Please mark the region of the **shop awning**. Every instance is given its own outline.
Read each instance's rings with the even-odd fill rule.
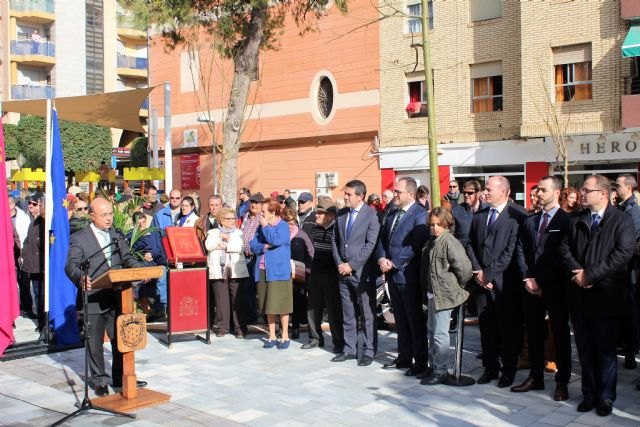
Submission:
[[[640,56],[640,23],[636,24],[632,24],[626,37],[623,43],[622,48],[623,57],[635,57]]]

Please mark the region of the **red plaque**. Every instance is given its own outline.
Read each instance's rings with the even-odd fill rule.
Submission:
[[[206,256],[203,250],[202,245],[196,233],[195,227],[167,227],[166,232],[170,249],[167,253],[170,262],[206,262]]]
[[[199,177],[200,169],[200,155],[196,153],[197,154],[184,154],[180,156],[181,172],[181,189],[185,190],[188,189],[200,189]]]
[[[169,293],[169,304],[170,308],[169,313],[168,332],[173,333],[190,332],[194,331],[207,330],[209,326],[207,319],[208,312],[207,289],[207,272],[206,268],[193,268],[181,270],[173,269],[168,271],[170,284]]]

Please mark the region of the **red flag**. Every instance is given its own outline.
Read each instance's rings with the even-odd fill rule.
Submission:
[[[15,320],[19,315],[19,307],[18,292],[13,247],[14,241],[11,217],[9,214],[8,193],[6,175],[6,162],[4,136],[2,122],[0,119],[0,301],[2,305],[0,309],[0,356],[4,353],[5,349],[14,341],[13,328],[13,324]]]

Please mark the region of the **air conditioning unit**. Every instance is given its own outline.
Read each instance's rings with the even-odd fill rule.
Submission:
[[[338,186],[338,173],[336,172],[330,172],[326,174],[326,181],[327,187],[334,188]]]

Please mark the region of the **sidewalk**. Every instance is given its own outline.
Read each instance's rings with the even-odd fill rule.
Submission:
[[[454,426],[640,426],[640,392],[635,390],[635,381],[640,375],[640,369],[632,371],[624,370],[620,359],[618,378],[618,396],[612,416],[602,418],[592,413],[580,414],[575,409],[580,400],[580,377],[574,373],[569,388],[571,399],[566,402],[554,402],[550,396],[554,389],[553,375],[545,373],[546,391],[518,394],[497,388],[495,383],[467,387],[423,386],[414,378],[405,377],[401,371],[387,371],[379,368],[394,357],[396,333],[379,331],[379,355],[370,367],[358,367],[355,362],[331,363],[331,340],[327,336],[325,349],[301,350],[299,346],[306,341],[306,333],[285,352],[274,349],[262,350],[261,334],[251,334],[243,341],[228,335],[223,338],[212,337],[213,343],[208,345],[194,339],[192,335],[176,336],[172,350],[162,345],[154,335],[150,335],[148,348],[135,354],[138,377],[149,382],[149,388],[173,395],[170,403],[137,411],[135,420],[104,415],[95,411],[74,419],[69,425],[120,425],[143,426],[173,425],[180,426],[198,425],[303,426],[309,425],[356,426],[374,425],[379,426],[431,425]],[[0,362],[0,426],[47,426],[76,409],[74,405],[82,399],[83,384],[78,374],[83,372],[83,349],[4,362]],[[476,378],[483,372],[479,361],[475,357],[480,349],[478,326],[467,326],[465,332],[464,372]],[[515,382],[524,380],[528,371],[519,371]],[[579,366],[574,352],[574,370]]]

